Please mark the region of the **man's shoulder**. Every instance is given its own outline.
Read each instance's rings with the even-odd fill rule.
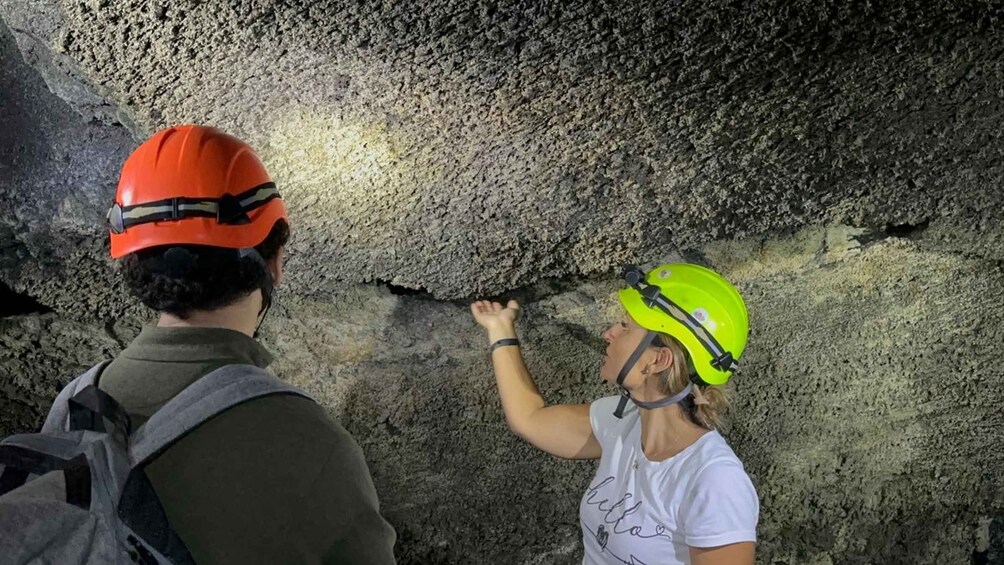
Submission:
[[[313,400],[299,395],[279,393],[255,398],[238,404],[204,422],[172,446],[168,451],[207,454],[219,451],[234,457],[256,459],[266,455],[275,465],[298,464],[308,461],[318,465],[335,453],[345,453],[359,448],[349,432],[330,416],[325,408]]]
[[[330,435],[350,437],[344,427],[331,417],[326,408],[314,400],[300,395],[279,393],[252,399],[231,408],[216,418],[229,420],[231,425],[245,426],[251,429],[268,429],[278,434],[287,435],[316,432],[321,434],[318,440]]]

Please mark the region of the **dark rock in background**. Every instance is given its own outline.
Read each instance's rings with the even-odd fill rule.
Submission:
[[[114,193],[118,169],[135,144],[125,127],[105,125],[83,118],[49,90],[39,74],[23,60],[7,27],[0,23],[0,178],[4,179],[0,184],[0,278],[16,291],[25,293],[64,316],[93,321],[96,316],[110,317],[123,313],[122,300],[118,298],[119,285],[105,258],[108,249],[102,220]],[[39,49],[33,48],[28,58],[38,57]]]
[[[1003,372],[996,351],[1004,332],[1001,125],[1004,77],[999,6],[988,3],[885,1],[861,5],[820,2],[424,3],[46,1],[0,3],[0,94],[0,270],[0,282],[38,305],[26,311],[0,306],[0,434],[32,429],[61,383],[124,346],[150,314],[121,292],[100,226],[122,161],[138,140],[164,124],[195,121],[217,125],[255,143],[281,186],[295,221],[288,280],[265,332],[278,375],[314,393],[353,432],[366,452],[387,515],[399,532],[402,563],[578,563],[581,559],[577,509],[593,465],[553,460],[506,431],[482,341],[462,298],[513,292],[527,302],[522,334],[530,367],[545,395],[554,402],[584,402],[613,392],[598,382],[599,332],[619,316],[612,270],[627,260],[649,264],[682,258],[709,263],[738,284],[751,308],[753,328],[727,437],[746,464],[762,498],[758,562],[782,564],[1001,563]]]

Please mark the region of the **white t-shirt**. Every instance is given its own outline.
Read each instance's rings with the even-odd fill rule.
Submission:
[[[638,408],[630,402],[622,420],[612,416],[620,396],[598,399],[589,407],[592,429],[602,448],[602,455],[595,475],[580,504],[580,519],[583,530],[584,565],[605,564],[653,565],[658,564],[690,564],[689,547],[713,547],[740,542],[755,541],[759,510],[757,494],[741,462],[718,432],[711,430],[678,454],[661,462],[648,461],[641,447],[641,422]]]

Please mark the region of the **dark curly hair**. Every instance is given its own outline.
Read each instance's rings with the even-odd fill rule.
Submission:
[[[194,311],[212,311],[229,305],[263,287],[267,274],[264,266],[252,257],[240,257],[235,249],[193,245],[151,247],[125,256],[119,261],[126,284],[134,296],[149,308],[185,319]],[[290,232],[286,221],[279,221],[273,227],[266,239],[255,248],[266,261],[271,260],[288,241]]]

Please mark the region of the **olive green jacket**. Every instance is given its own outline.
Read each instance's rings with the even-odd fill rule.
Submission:
[[[241,404],[202,425],[156,458],[145,470],[171,523],[199,565],[232,564],[393,564],[394,529],[380,516],[377,496],[361,449],[346,430],[330,418],[321,406],[300,396],[283,395],[260,398]],[[272,356],[252,338],[239,332],[220,328],[166,328],[149,326],[100,374],[99,387],[118,400],[133,419],[136,428],[175,395],[212,370],[230,364],[251,364],[265,369]]]

